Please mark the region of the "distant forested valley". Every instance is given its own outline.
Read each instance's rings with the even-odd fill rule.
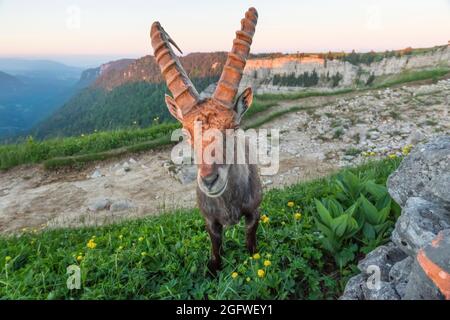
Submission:
[[[126,83],[109,91],[97,86],[92,86],[82,90],[48,118],[39,124],[32,130],[31,134],[40,139],[59,136],[70,136],[86,134],[94,132],[121,128],[146,127],[160,123],[173,121],[172,117],[167,110],[164,100],[164,94],[168,92],[165,83],[152,83],[142,81]],[[195,78],[191,79],[199,92],[203,91],[209,84],[218,81],[218,76]]]
[[[59,107],[80,89],[77,84],[82,70],[53,62],[47,61],[39,61],[12,59],[0,59],[0,141],[7,142],[12,141],[18,136],[26,134],[36,123],[50,115],[53,111]]]

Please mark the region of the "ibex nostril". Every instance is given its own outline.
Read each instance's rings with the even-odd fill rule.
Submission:
[[[215,184],[219,177],[219,174],[217,173],[213,174],[212,174],[205,177],[202,177],[202,180],[203,182],[206,187],[210,188]]]

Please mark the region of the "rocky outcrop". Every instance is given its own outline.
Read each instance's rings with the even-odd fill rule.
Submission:
[[[449,271],[450,267],[450,229],[441,231],[434,241],[419,251],[415,262],[412,267],[408,282],[404,291],[404,299],[445,299],[450,300],[450,275]]]
[[[396,224],[389,244],[379,247],[367,255],[358,265],[362,273],[350,279],[341,299],[376,300],[421,299],[450,299],[450,212],[449,208],[450,182],[449,178],[450,148],[450,136],[446,135],[434,139],[427,143],[417,146],[413,152],[405,159],[397,170],[390,177],[388,181],[388,189],[390,194],[402,207],[402,213]]]
[[[450,210],[450,194],[449,190],[450,182],[450,140],[447,136],[443,136],[425,145],[418,148],[408,157],[403,161],[399,168],[388,180],[388,187],[391,191],[391,195],[396,202],[404,206],[409,197],[418,197],[432,202],[439,203]]]
[[[260,94],[265,93],[275,93],[295,91],[299,90],[299,86],[283,86],[274,84],[274,77],[279,76],[288,76],[290,75],[299,76],[305,73],[311,74],[315,71],[319,78],[317,85],[312,86],[312,89],[320,87],[321,91],[339,89],[345,87],[350,87],[360,83],[365,84],[371,75],[376,77],[388,75],[398,74],[404,71],[430,69],[440,67],[450,67],[450,47],[446,46],[432,48],[425,53],[385,58],[378,62],[373,62],[369,64],[361,64],[355,65],[342,60],[329,60],[316,56],[286,55],[271,57],[255,58],[248,60],[241,83],[241,90],[248,86],[252,86],[255,92]],[[343,78],[333,85],[329,78],[338,75]]]
[[[131,63],[135,61],[134,59],[122,59],[120,60],[114,61],[106,63],[96,68],[87,69],[82,73],[79,81],[77,85],[78,88],[82,88],[87,87],[94,83],[98,78],[103,76],[107,74],[113,74],[121,71],[128,67]]]
[[[419,250],[431,242],[442,229],[450,229],[450,225],[449,212],[439,205],[417,197],[413,197],[408,199],[397,222],[391,237],[393,242],[407,254],[413,256],[417,254]]]

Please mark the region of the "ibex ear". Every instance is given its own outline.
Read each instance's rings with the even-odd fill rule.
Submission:
[[[237,118],[238,122],[240,122],[243,116],[248,109],[251,105],[253,100],[253,95],[251,87],[247,87],[238,98],[235,104],[234,110],[237,114]]]
[[[169,111],[178,121],[182,122],[183,118],[183,116],[181,110],[176,103],[176,101],[170,96],[166,94],[165,97],[165,101]]]

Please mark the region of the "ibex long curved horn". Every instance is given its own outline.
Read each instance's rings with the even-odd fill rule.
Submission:
[[[151,28],[150,35],[156,61],[160,67],[162,75],[166,81],[168,87],[172,94],[175,101],[181,110],[183,114],[188,113],[191,108],[199,101],[199,94],[190,80],[187,75],[178,58],[173,51],[169,43],[173,45],[181,52],[179,48],[162,27],[159,22],[154,22]]]
[[[213,97],[226,105],[231,107],[236,96],[250,50],[254,33],[258,18],[258,14],[255,8],[251,7],[245,14],[245,18],[241,20],[241,30],[236,32],[236,37],[233,42],[233,46],[231,51],[228,55],[222,74],[214,94]]]

